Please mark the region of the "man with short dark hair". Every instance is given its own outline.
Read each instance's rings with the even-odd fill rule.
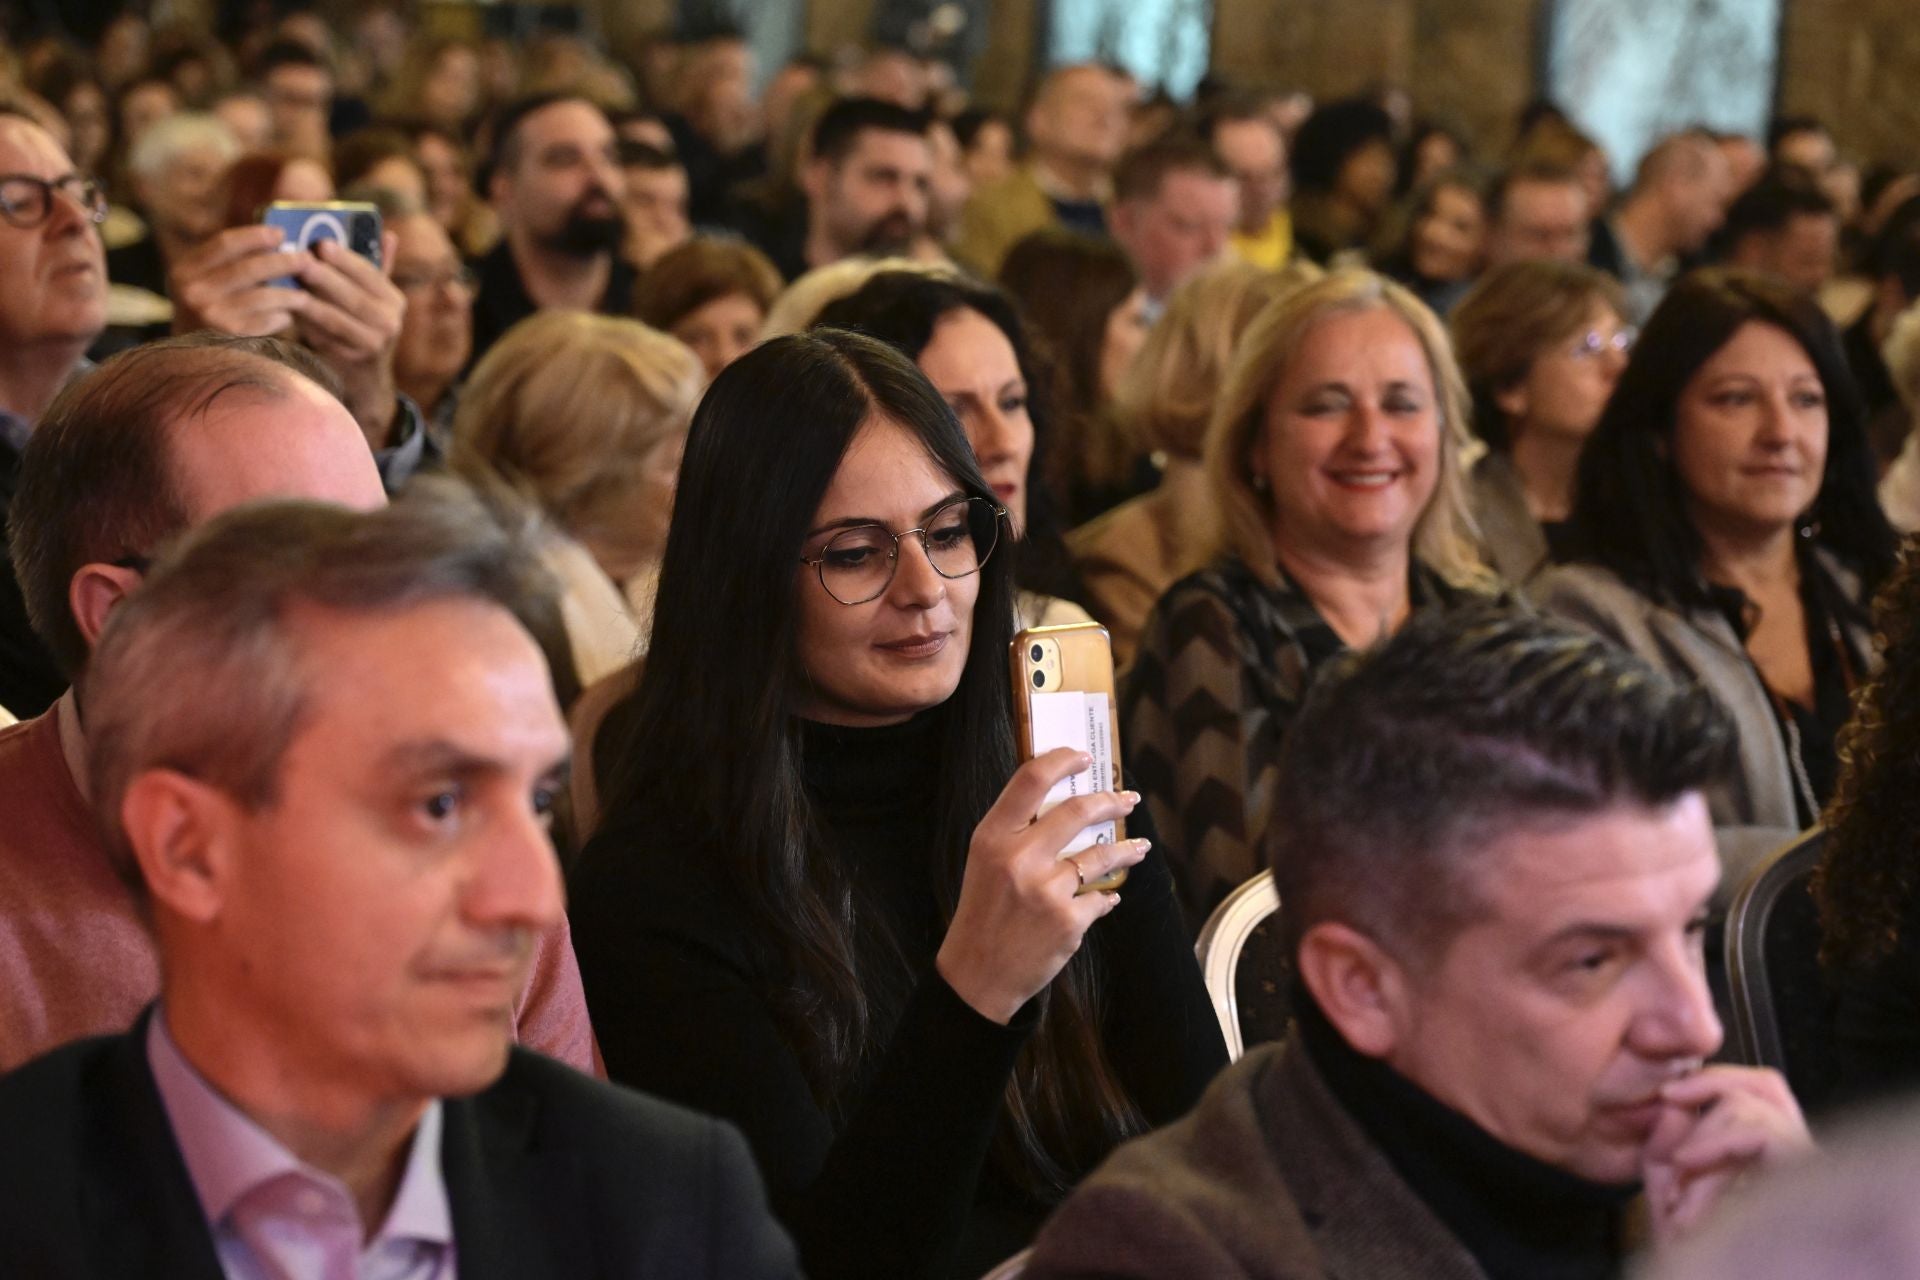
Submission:
[[[751,223],[746,232],[790,281],[809,270],[851,257],[903,255],[912,250],[927,227],[933,160],[925,116],[892,103],[868,98],[841,98],[825,109],[812,130],[807,161],[798,178],[804,200],[799,208]]]
[[[1488,196],[1488,261],[1490,266],[1529,260],[1585,261],[1588,253],[1591,212],[1584,184],[1573,170],[1546,164],[1525,164],[1505,172],[1495,182]]]
[[[1156,316],[1176,287],[1217,258],[1226,247],[1238,209],[1238,189],[1231,172],[1205,144],[1189,138],[1167,138],[1141,146],[1123,156],[1115,171],[1113,204],[1109,219],[1114,239],[1125,251],[1139,273],[1150,316]]]
[[[1840,222],[1832,201],[1797,169],[1787,168],[1766,175],[1730,205],[1723,230],[1725,260],[1731,265],[1767,272],[1810,294],[1815,294],[1833,277],[1839,245]]]
[[[623,257],[638,271],[645,272],[664,254],[692,237],[688,170],[676,155],[649,144],[620,139],[619,153],[625,180],[625,192],[621,207],[624,224]]]
[[[493,149],[481,184],[500,220],[501,244],[475,264],[479,281],[474,313],[474,357],[476,361],[512,324],[542,309],[566,309],[624,315],[630,310],[635,271],[618,255],[624,230],[621,209],[626,187],[613,125],[598,105],[576,94],[552,93],[525,98],[506,106],[495,119]]]
[[[720,1123],[592,1080],[512,1045],[514,1013],[539,937],[559,927],[565,894],[547,830],[569,743],[541,651],[520,621],[549,591],[535,551],[463,496],[358,513],[315,502],[272,502],[229,513],[187,540],[108,624],[84,681],[87,710],[102,726],[88,777],[111,860],[152,922],[161,958],[160,997],[127,1032],[70,1045],[0,1079],[0,1230],[10,1271],[41,1278],[123,1275],[574,1277],[720,1275],[770,1280],[798,1275],[791,1244],[771,1217],[744,1141]]]
[[[269,497],[300,496],[368,510],[385,504],[378,472],[358,426],[327,385],[332,376],[309,352],[272,339],[235,339],[201,335],[140,347],[111,359],[56,400],[28,445],[13,515],[13,559],[35,627],[69,678],[82,683],[90,653],[112,613],[142,586],[148,561],[168,540],[234,507]],[[124,1029],[158,989],[154,947],[124,886],[113,876],[87,806],[90,709],[71,689],[43,716],[0,732],[0,977],[0,1071],[77,1037]],[[576,967],[563,925],[541,936],[534,976],[519,1005],[519,1030],[526,1043],[578,1066],[591,1068],[594,1056]]]
[[[1421,614],[1371,651],[1349,655],[1322,677],[1287,740],[1274,809],[1287,815],[1272,852],[1282,928],[1296,975],[1290,1039],[1252,1050],[1218,1079],[1187,1119],[1122,1148],[1072,1195],[1041,1234],[1027,1280],[1108,1277],[1250,1280],[1254,1277],[1603,1277],[1620,1273],[1637,1198],[1656,1242],[1678,1236],[1709,1213],[1739,1176],[1805,1149],[1806,1129],[1782,1079],[1771,1071],[1704,1063],[1722,1041],[1705,974],[1702,936],[1720,869],[1704,793],[1734,762],[1734,729],[1707,693],[1677,684],[1616,647],[1565,625],[1489,605]]]
[[[19,588],[5,559],[7,516],[17,479],[20,456],[44,411],[61,388],[87,366],[85,353],[105,327],[108,280],[99,228],[108,208],[103,190],[75,169],[64,148],[42,125],[25,115],[0,106],[0,218],[0,705],[21,718],[40,714],[58,697],[66,682],[29,625]]]
[[[325,160],[331,149],[330,123],[335,87],[333,69],[322,55],[297,40],[281,39],[269,44],[256,58],[253,73],[267,107],[272,145],[288,154]]]

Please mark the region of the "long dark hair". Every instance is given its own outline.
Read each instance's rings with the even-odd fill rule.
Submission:
[[[1649,320],[1581,457],[1570,533],[1571,559],[1600,564],[1662,604],[1711,607],[1714,599],[1699,570],[1702,542],[1686,510],[1686,488],[1669,456],[1679,396],[1702,365],[1746,323],[1759,322],[1782,328],[1799,342],[1816,369],[1828,403],[1828,445],[1820,492],[1804,519],[1821,544],[1851,563],[1870,593],[1892,568],[1897,541],[1877,502],[1873,461],[1865,432],[1863,410],[1835,328],[1815,302],[1766,275],[1712,268],[1687,275],[1672,288]]]
[[[768,341],[723,370],[708,390],[690,429],[657,595],[655,630],[631,714],[620,717],[607,778],[605,828],[643,823],[717,868],[781,963],[767,995],[822,1107],[839,1116],[901,1003],[897,948],[833,849],[823,846],[802,776],[799,723],[791,712],[806,680],[796,649],[800,548],[846,450],[862,426],[878,414],[912,432],[960,490],[993,501],[957,419],[919,370],[890,345],[830,328]],[[1006,1095],[995,1155],[1016,1182],[1043,1199],[1057,1199],[1106,1149],[1145,1126],[1105,1060],[1097,1034],[1096,958],[1084,947],[1043,996],[1043,1012]],[[972,833],[1016,767],[1006,654],[1014,626],[1010,559],[994,555],[982,568],[967,659],[958,686],[938,713],[934,846],[929,871],[943,919],[952,920]]]
[[[1837,973],[1866,973],[1892,953],[1906,928],[1920,884],[1920,856],[1916,856],[1913,833],[1920,828],[1920,543],[1910,541],[1900,564],[1875,599],[1874,619],[1886,645],[1881,670],[1860,696],[1855,713],[1838,738],[1842,770],[1824,818],[1828,833],[1813,887],[1822,927],[1821,962]]]
[[[1012,347],[1029,395],[1028,411],[1034,427],[1035,445],[1027,473],[1027,520],[1014,562],[1016,584],[1026,590],[1077,600],[1084,591],[1066,548],[1060,523],[1058,501],[1045,469],[1051,438],[1048,371],[1037,360],[1018,309],[1005,291],[965,280],[913,271],[888,271],[877,274],[853,294],[825,306],[814,323],[816,328],[829,327],[858,331],[881,340],[916,361],[931,341],[939,321],[960,310],[975,310],[1000,329]]]
[[[1112,490],[1128,483],[1141,450],[1119,427],[1100,385],[1108,319],[1138,288],[1139,276],[1124,252],[1110,240],[1066,229],[1045,228],[1020,239],[1009,252],[999,272],[999,284],[1017,302],[1032,331],[1051,374],[1048,405],[1051,439],[1041,466],[1054,495],[1067,503],[1075,522],[1094,514],[1075,502],[1076,489]]]

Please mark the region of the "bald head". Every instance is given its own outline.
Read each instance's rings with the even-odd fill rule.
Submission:
[[[1038,156],[1055,166],[1110,168],[1118,159],[1126,143],[1127,119],[1125,86],[1112,72],[1093,64],[1077,64],[1056,69],[1042,81],[1027,117],[1028,133]]]
[[[1654,147],[1641,161],[1629,202],[1653,211],[1662,226],[1662,237],[1669,252],[1697,252],[1721,224],[1732,194],[1728,159],[1707,135],[1695,131],[1669,136]]]
[[[328,385],[333,379],[308,353],[272,339],[232,339],[200,335],[140,347],[115,357],[56,397],[24,453],[11,518],[13,559],[34,628],[71,680],[84,667],[90,644],[113,601],[137,584],[144,562],[168,539],[242,503],[270,497],[307,497],[365,509],[385,503],[380,481],[367,441]]]

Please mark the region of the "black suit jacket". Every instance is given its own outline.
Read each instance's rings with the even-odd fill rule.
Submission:
[[[517,1047],[501,1080],[480,1095],[445,1102],[442,1155],[461,1280],[784,1278],[799,1276],[792,1245],[770,1214],[752,1160],[739,1133],[719,1121],[592,1079]],[[70,1044],[0,1079],[0,1276],[53,1280],[223,1280],[210,1233],[148,1067],[143,1017],[131,1033]]]

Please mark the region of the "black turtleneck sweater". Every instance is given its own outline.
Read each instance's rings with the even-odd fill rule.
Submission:
[[[574,943],[600,1048],[612,1079],[723,1117],[740,1126],[756,1154],[777,1211],[796,1238],[807,1272],[817,1280],[846,1276],[975,1276],[1026,1245],[1046,1212],[996,1171],[987,1156],[1016,1057],[1036,1022],[1031,1005],[1006,1026],[994,1024],[960,1000],[933,968],[944,927],[930,878],[938,709],[900,726],[865,731],[801,725],[804,782],[827,851],[852,870],[865,909],[882,913],[906,961],[896,1019],[835,1116],[818,1104],[773,1008],[786,969],[715,867],[715,850],[664,838],[685,822],[623,822],[605,829],[587,845],[571,888]],[[1133,872],[1118,908],[1089,935],[1105,974],[1101,1031],[1117,1073],[1151,1124],[1184,1113],[1225,1060],[1218,1029],[1173,899],[1171,878],[1156,853]]]
[[[1449,1229],[1492,1280],[1610,1280],[1621,1272],[1625,1259],[1625,1214],[1641,1190],[1637,1185],[1611,1186],[1590,1182],[1505,1145],[1462,1114],[1441,1103],[1382,1062],[1358,1053],[1345,1042],[1306,992],[1296,987],[1294,998],[1300,1040],[1332,1092],[1420,1200]]]

